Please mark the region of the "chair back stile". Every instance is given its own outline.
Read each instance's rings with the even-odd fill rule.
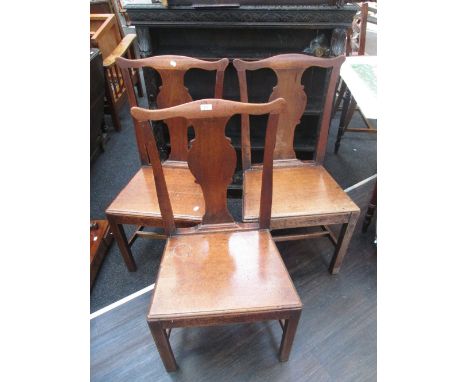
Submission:
[[[275,72],[277,79],[277,83],[270,96],[269,101],[279,98],[284,98],[287,102],[287,108],[279,117],[275,151],[273,156],[273,160],[295,160],[296,156],[293,145],[295,128],[299,124],[307,103],[307,96],[301,81],[305,70],[312,67],[318,67],[328,69],[329,73],[328,80],[325,85],[326,93],[322,110],[316,147],[314,155],[314,161],[319,164],[323,162],[325,154],[334,92],[339,75],[340,66],[344,61],[344,56],[332,58],[324,58],[309,56],[301,54],[284,54],[257,61],[244,61],[236,58],[233,62],[238,74],[241,102],[248,102],[248,93],[246,75],[246,70],[255,70],[267,68]],[[250,125],[248,115],[241,115],[242,165],[244,170],[251,167]]]
[[[184,78],[187,71],[191,69],[200,69],[210,71],[216,70],[216,77],[214,93],[214,98],[222,98],[223,91],[224,73],[229,61],[227,58],[216,61],[206,61],[184,56],[166,55],[133,60],[129,60],[121,58],[117,59],[117,63],[124,73],[124,80],[126,84],[131,81],[128,69],[142,68],[147,67],[156,70],[160,75],[162,83],[160,87],[156,102],[157,107],[161,109],[183,104],[193,100],[188,90],[184,85]],[[171,145],[171,150],[168,161],[186,162],[188,153],[188,129],[190,122],[183,118],[171,118],[170,120],[164,121],[168,128]],[[150,160],[143,144],[144,139],[141,134],[141,129],[137,128],[138,122],[133,118],[136,134],[136,138],[142,164],[149,164]],[[130,107],[137,107],[138,105],[134,92],[129,98]]]
[[[286,103],[284,99],[277,99],[269,103],[259,104],[252,104],[216,99],[205,99],[176,106],[165,109],[151,110],[135,107],[131,108],[131,114],[139,123],[139,128],[143,130],[144,143],[152,164],[158,195],[158,199],[166,232],[169,236],[175,232],[174,220],[164,175],[157,149],[155,138],[149,123],[141,123],[147,121],[168,120],[172,118],[183,118],[189,120],[194,127],[195,135],[187,156],[188,166],[202,190],[205,201],[205,213],[202,220],[201,227],[207,228],[233,226],[238,227],[227,208],[227,189],[232,180],[236,165],[236,153],[229,139],[225,135],[225,128],[228,121],[234,114],[258,115],[269,114],[265,143],[264,162],[264,169],[262,177],[259,228],[264,229],[269,228],[271,212],[272,197],[273,155],[277,131],[277,126],[280,115],[286,108]]]

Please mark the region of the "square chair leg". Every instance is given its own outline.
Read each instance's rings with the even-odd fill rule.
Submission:
[[[349,222],[342,225],[340,233],[333,257],[331,262],[329,270],[331,274],[338,274],[343,260],[346,253],[356,225],[360,213],[361,212],[357,211],[352,213]]]
[[[279,359],[282,363],[288,361],[293,342],[298,324],[301,313],[300,311],[292,314],[290,318],[285,320],[282,339],[280,347],[279,355]]]
[[[177,365],[170,345],[168,336],[165,330],[160,323],[148,321],[148,325],[151,331],[154,340],[158,349],[161,358],[165,367],[168,372],[172,372],[177,370]]]
[[[136,265],[129,245],[122,224],[118,224],[109,216],[107,216],[110,226],[111,230],[113,233],[118,245],[119,249],[124,260],[128,270],[132,272],[136,271]]]

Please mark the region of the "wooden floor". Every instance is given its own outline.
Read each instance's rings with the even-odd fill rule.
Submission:
[[[170,339],[180,370],[174,373],[166,373],[146,323],[151,291],[91,320],[91,381],[246,381],[360,381],[375,381],[377,353],[376,338],[376,289],[377,257],[374,242],[375,220],[366,234],[360,232],[362,221],[374,181],[349,192],[350,197],[361,207],[361,217],[339,275],[331,276],[327,269],[333,250],[328,239],[320,239],[277,243],[280,251],[304,306],[289,362],[279,363],[277,356],[281,335],[281,329],[278,322],[273,321],[261,323],[173,330]]]

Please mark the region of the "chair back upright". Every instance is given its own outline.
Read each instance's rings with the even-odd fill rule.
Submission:
[[[294,148],[294,132],[306,108],[307,102],[307,96],[301,81],[305,70],[312,67],[326,68],[328,72],[328,78],[325,84],[325,95],[323,103],[316,147],[314,154],[314,162],[321,164],[325,155],[332,104],[337,81],[341,65],[346,57],[324,58],[316,57],[300,54],[283,54],[256,61],[244,61],[236,58],[233,63],[238,73],[241,101],[248,102],[248,94],[246,74],[246,70],[255,70],[267,68],[273,70],[276,75],[277,83],[270,96],[269,101],[279,98],[284,98],[287,102],[287,108],[280,116],[274,154],[274,161],[296,160],[296,154]],[[241,124],[241,132],[242,164],[244,170],[251,167],[250,123],[248,115],[242,115]]]
[[[229,227],[233,228],[238,227],[230,213],[227,206],[227,189],[232,180],[235,171],[237,159],[235,150],[231,143],[230,139],[225,136],[225,127],[230,118],[235,114],[258,115],[269,114],[265,143],[264,160],[264,168],[262,176],[259,228],[268,229],[270,224],[272,195],[272,175],[273,155],[277,126],[280,113],[285,109],[286,103],[284,99],[278,99],[269,103],[257,104],[250,104],[218,99],[204,99],[164,109],[152,110],[135,107],[131,109],[132,116],[137,122],[167,120],[178,118],[190,120],[195,132],[195,136],[188,151],[187,160],[189,168],[202,190],[205,202],[205,211],[201,225],[197,228]],[[166,235],[175,234],[175,227],[174,218],[167,188],[154,134],[149,124],[138,124],[145,147],[148,153],[153,170],[161,213]]]
[[[166,108],[186,103],[192,101],[192,97],[184,84],[184,78],[187,71],[191,69],[200,69],[210,71],[216,70],[216,76],[214,94],[214,98],[222,98],[223,93],[224,73],[229,61],[227,58],[216,61],[206,61],[184,56],[168,55],[164,55],[132,60],[121,58],[116,59],[117,64],[121,69],[124,75],[124,80],[126,84],[130,84],[131,80],[128,70],[134,68],[151,68],[158,72],[161,78],[162,85],[159,88],[159,92],[156,98],[156,105],[158,109]],[[171,147],[170,153],[168,159],[168,163],[186,162],[188,153],[188,130],[190,122],[183,118],[173,118],[165,122],[168,128]],[[136,138],[142,164],[150,164],[150,159],[147,152],[144,149],[143,138],[139,135],[142,130],[137,128],[137,121],[133,118],[135,126]],[[130,107],[134,107],[138,106],[137,100],[134,91],[129,91],[129,98]]]

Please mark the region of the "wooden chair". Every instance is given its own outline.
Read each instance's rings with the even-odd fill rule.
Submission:
[[[272,69],[276,73],[277,83],[270,97],[270,101],[280,97],[287,101],[287,111],[280,116],[274,158],[273,197],[271,229],[279,229],[320,226],[321,231],[274,236],[275,241],[294,240],[326,236],[335,244],[335,251],[330,266],[330,272],[334,274],[338,273],[358,218],[360,210],[330,175],[322,165],[326,150],[329,125],[333,96],[340,67],[344,60],[344,56],[333,58],[321,58],[298,54],[284,54],[257,61],[248,62],[236,59],[234,65],[238,72],[240,86],[241,102],[248,102],[248,94],[246,76],[246,70],[256,70],[266,68]],[[297,160],[293,145],[294,132],[306,107],[307,98],[300,80],[305,70],[312,67],[326,68],[329,73],[329,77],[314,156],[312,161]],[[242,163],[244,172],[243,191],[243,221],[252,222],[257,220],[260,197],[259,192],[263,166],[251,164],[249,116],[242,115]],[[329,227],[332,224],[342,224],[341,231],[337,239]]]
[[[150,110],[132,107],[131,114],[140,122],[178,118],[185,118],[191,121],[195,131],[195,137],[188,152],[188,167],[202,189],[206,207],[201,224],[196,227],[176,229],[173,211],[173,204],[170,200],[166,174],[160,162],[155,139],[149,124],[140,125],[145,145],[150,157],[166,234],[168,238],[161,262],[147,319],[152,334],[167,371],[175,371],[177,366],[169,341],[172,328],[208,326],[271,320],[280,320],[283,332],[279,355],[281,361],[288,360],[302,308],[302,304],[268,229],[270,220],[272,180],[272,160],[278,116],[285,106],[285,101],[281,99],[265,104],[247,104],[228,100],[207,99],[160,110]],[[257,115],[270,113],[265,143],[264,168],[260,191],[261,199],[258,224],[235,223],[227,207],[227,189],[235,171],[236,163],[236,153],[229,138],[225,137],[225,125],[232,116],[240,113]]]
[[[135,58],[132,44],[136,37],[135,33],[122,37],[119,25],[114,14],[90,14],[90,24],[91,46],[99,49],[103,57],[103,64],[105,72],[106,88],[106,109],[111,115],[114,126],[117,131],[121,130],[120,120],[118,114],[127,99],[126,94],[127,93],[120,70],[115,64],[116,58],[121,57]],[[131,88],[137,87],[139,96],[143,97],[143,90],[138,70],[133,70],[131,74],[132,84]]]
[[[350,91],[342,80],[341,82],[334,108],[334,114],[343,100],[343,103],[338,131],[334,149],[335,155],[339,150],[341,140],[345,132],[363,132],[376,133],[377,131],[362,113]],[[360,9],[353,21],[352,26],[347,32],[346,47],[346,56],[365,55],[368,13],[369,8],[367,1],[359,4]],[[365,124],[366,128],[354,128],[348,127],[355,112],[357,112]]]
[[[133,117],[137,144],[141,161],[143,165],[140,169],[109,206],[106,211],[107,218],[113,231],[121,253],[129,271],[135,271],[136,267],[130,247],[138,237],[165,239],[165,235],[143,230],[145,226],[156,227],[162,227],[163,222],[158,202],[158,195],[154,184],[151,163],[139,122]],[[165,174],[173,209],[175,219],[178,226],[191,226],[200,222],[204,213],[204,202],[201,188],[196,182],[187,166],[188,144],[188,132],[189,122],[182,118],[175,118],[167,121],[171,145],[171,151],[169,157],[163,164]],[[120,57],[116,60],[126,85],[130,89],[131,80],[130,76],[131,70],[146,67],[152,68],[160,74],[162,82],[156,101],[158,108],[165,108],[192,101],[190,94],[184,85],[184,75],[190,69],[196,68],[209,71],[216,71],[215,98],[222,97],[225,68],[228,64],[228,59],[223,59],[215,62],[205,61],[183,56],[156,56],[135,60],[128,60]],[[135,232],[128,241],[122,224],[129,224],[138,226]],[[128,92],[130,107],[138,106],[136,97],[133,89]]]

